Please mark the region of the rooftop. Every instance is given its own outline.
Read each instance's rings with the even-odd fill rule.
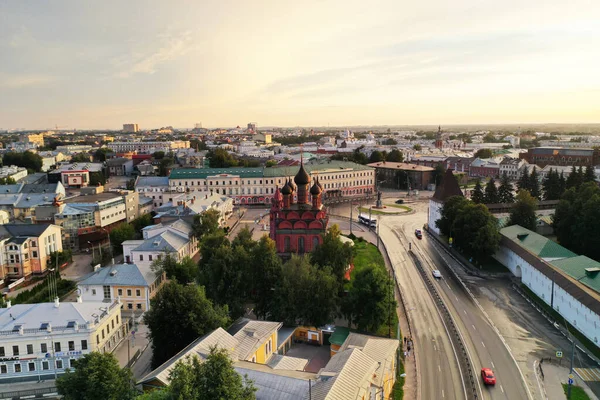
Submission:
[[[437,186],[436,190],[432,198],[439,201],[444,202],[449,198],[453,196],[464,196],[459,186],[458,182],[451,169],[447,169],[447,170],[442,179],[441,184]]]
[[[155,273],[148,267],[141,267],[134,264],[118,264],[101,268],[97,271],[93,272],[82,278],[78,285],[101,285],[112,286],[116,285],[123,286],[149,286],[155,281],[156,277]]]
[[[557,243],[547,238],[532,231],[526,229],[518,225],[513,225],[501,229],[500,231],[501,235],[514,242],[538,257],[544,259],[558,259],[575,257],[578,255],[561,246]]]
[[[135,185],[136,187],[141,186],[139,187],[150,186],[169,186],[169,177],[163,177],[145,176],[141,176],[137,178]]]
[[[87,203],[89,204],[113,199],[122,197],[119,193],[111,192],[104,192],[102,193],[93,194],[87,195],[81,195],[69,198],[64,199],[64,203]]]
[[[553,266],[558,268],[579,282],[600,294],[600,263],[597,262],[585,256],[577,256],[548,262]]]
[[[169,179],[205,179],[209,176],[213,176],[217,175],[226,174],[239,176],[242,178],[259,177],[263,177],[263,168],[258,167],[256,168],[252,168],[246,167],[248,168],[177,168],[172,170]]]
[[[416,164],[407,163],[389,162],[383,162],[371,163],[366,165],[374,168],[391,169],[395,170],[414,171],[424,172],[429,171],[433,171],[435,168],[425,166],[421,166]]]

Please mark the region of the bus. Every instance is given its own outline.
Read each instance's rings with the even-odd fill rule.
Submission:
[[[377,220],[374,218],[370,218],[367,216],[359,215],[358,220],[361,224],[374,228],[377,226]]]

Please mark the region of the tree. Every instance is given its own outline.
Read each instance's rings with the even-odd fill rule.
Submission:
[[[93,157],[95,161],[102,162],[106,161],[107,157],[105,156],[109,153],[112,153],[112,150],[108,148],[100,148],[94,152],[94,156]]]
[[[153,153],[153,158],[156,160],[162,160],[165,156],[165,152],[163,151],[157,151]]]
[[[483,148],[481,149],[479,149],[474,155],[475,158],[487,159],[493,157],[493,153],[491,149]]]
[[[220,212],[215,209],[210,209],[194,216],[192,227],[192,232],[195,237],[200,241],[205,235],[209,235],[217,232],[220,228]]]
[[[396,149],[394,149],[387,155],[386,160],[387,161],[392,162],[396,162],[400,163],[404,161],[404,156],[402,152]]]
[[[474,203],[479,204],[483,203],[484,201],[484,195],[483,190],[480,179],[478,179],[471,195],[471,199]]]
[[[275,288],[273,308],[270,317],[275,320],[292,325],[302,324],[312,326],[321,326],[332,321],[337,311],[338,303],[338,284],[336,278],[331,272],[329,268],[322,269],[310,264],[308,256],[302,256],[292,255],[292,258],[283,265],[281,282]]]
[[[129,190],[135,190],[135,184],[136,180],[135,179],[131,179],[127,181],[126,185],[126,189]]]
[[[511,210],[510,217],[508,225],[519,225],[527,229],[534,231],[536,230],[536,213],[538,202],[536,198],[531,195],[528,191],[523,190],[518,192],[516,199],[516,201]]]
[[[42,158],[41,156],[30,151],[26,151],[21,153],[13,152],[9,152],[4,154],[3,159],[3,166],[9,166],[13,165],[25,168],[32,171],[36,172],[40,172],[43,164]]]
[[[583,180],[585,182],[595,182],[596,180],[596,178],[593,167],[592,167],[589,165],[587,165],[584,173]]]
[[[529,177],[529,173],[527,168],[523,168],[523,171],[517,182],[517,189],[518,191],[523,190],[530,190],[530,185],[529,181],[530,181]]]
[[[433,183],[435,183],[436,186],[440,184],[443,177],[445,173],[444,166],[438,163],[432,172],[432,174],[431,179]]]
[[[394,146],[392,145],[397,145],[397,141],[396,140],[392,138],[388,138],[383,141],[383,145]]]
[[[170,171],[174,164],[174,159],[170,157],[165,157],[160,160],[158,171],[158,175],[161,176],[168,176]]]
[[[255,399],[256,389],[253,384],[246,376],[242,378],[235,370],[227,349],[220,349],[212,347],[207,358],[202,362],[195,356],[182,361],[177,362],[171,373],[171,381],[168,389],[173,399],[206,400],[220,399],[235,400],[248,400]]]
[[[535,165],[529,177],[529,191],[531,195],[535,198],[539,200],[541,199],[541,193],[539,179],[538,174],[536,169]]]
[[[484,197],[484,201],[482,201],[486,204],[496,204],[500,202],[499,193],[498,194],[498,189],[496,186],[494,178],[492,177],[487,183],[485,189]]]
[[[132,224],[122,223],[110,231],[110,239],[114,252],[118,254],[122,252],[122,243],[127,240],[131,240],[135,238],[135,229]]]
[[[175,280],[179,283],[186,284],[195,282],[198,276],[199,270],[198,265],[187,255],[178,262],[175,256],[169,253],[166,253],[159,258],[153,261],[150,268],[158,275],[162,275],[163,271],[168,279]]]
[[[422,146],[419,144],[415,144],[413,147],[414,150],[416,151],[420,151],[422,150]]]
[[[310,256],[312,263],[322,268],[330,266],[339,284],[340,291],[343,287],[345,274],[351,262],[353,253],[352,248],[349,243],[342,242],[340,238],[341,232],[338,225],[334,223],[321,238],[323,242],[314,249]]]
[[[542,185],[544,196],[544,200],[558,200],[562,196],[563,190],[558,172],[552,169],[548,173],[542,183]]]
[[[565,192],[556,208],[553,224],[556,235],[558,240],[561,245],[577,253],[587,256],[596,260],[600,260],[600,231],[597,227],[597,223],[600,219],[600,189],[595,182],[589,182],[583,184],[578,188],[573,187]]]
[[[238,162],[226,149],[219,148],[209,150],[206,157],[209,159],[209,163],[211,168],[226,168],[238,166]]]
[[[267,160],[265,164],[266,169],[267,168],[269,168],[273,167],[277,165],[277,161],[275,160]]]
[[[90,177],[90,183],[89,181],[90,186],[102,186],[106,184],[106,178],[103,172],[97,171],[95,172],[91,172],[89,173]]]
[[[206,298],[204,287],[193,285],[183,285],[176,282],[167,282],[151,301],[151,308],[146,312],[144,319],[149,328],[153,351],[152,368],[158,367],[197,338],[219,327],[225,327],[229,322],[228,311],[226,307],[214,306],[212,302]]]
[[[91,161],[91,157],[89,153],[83,152],[79,153],[78,153],[72,156],[70,161],[73,163],[76,163],[81,162],[86,163]]]
[[[461,209],[467,206],[469,202],[465,197],[461,196],[453,196],[448,198],[444,204],[441,214],[441,218],[435,222],[436,226],[440,229],[440,231],[444,236],[451,237],[452,235],[452,230],[454,222],[461,211]]]
[[[16,184],[16,182],[14,178],[10,177],[5,177],[7,178],[0,178],[0,185],[9,185]]]
[[[110,353],[102,353],[94,351],[78,359],[73,361],[74,371],[67,369],[64,374],[56,380],[56,386],[59,394],[66,400],[123,400],[132,399],[136,396],[133,389],[131,372],[128,368],[123,369],[119,366],[118,362],[114,355]]]
[[[277,254],[275,242],[266,235],[263,235],[256,245],[251,249],[251,257],[252,261],[250,265],[248,280],[250,282],[252,298],[254,305],[254,311],[258,318],[267,318],[273,309],[276,300],[274,288],[281,282],[282,270],[281,258]]]
[[[566,190],[567,188],[566,180],[564,176],[564,172],[561,171],[560,177],[559,180],[560,196],[562,196]]]
[[[499,188],[498,189],[498,193],[499,199],[501,203],[513,203],[514,201],[513,186],[508,177],[507,173],[504,172],[501,179]]]
[[[383,154],[379,151],[376,150],[372,152],[369,158],[369,163],[374,163],[384,161],[384,159]]]
[[[374,265],[368,265],[367,267],[356,272],[348,293],[343,302],[343,311],[350,323],[351,328],[353,323],[359,331],[365,331],[374,334],[383,325],[389,320],[390,310],[395,311],[397,305],[392,293],[392,288],[391,281],[383,270]]]

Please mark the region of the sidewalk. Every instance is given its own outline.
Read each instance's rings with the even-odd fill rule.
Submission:
[[[117,359],[121,367],[126,367],[130,360],[136,360],[139,355],[145,350],[149,343],[148,334],[148,329],[146,325],[139,324],[134,328],[136,329],[135,334],[133,330],[129,333],[128,337],[119,344],[113,353]],[[139,351],[140,354],[135,355]]]
[[[565,400],[566,396],[563,389],[562,384],[567,382],[569,372],[568,363],[564,363],[560,366],[556,364],[543,363],[542,367],[544,378],[541,377],[538,370],[536,377],[543,390],[546,394],[548,400]],[[592,391],[585,382],[581,380],[577,374],[574,374],[574,385],[579,386],[584,389],[587,395],[593,400],[598,400],[598,398]]]

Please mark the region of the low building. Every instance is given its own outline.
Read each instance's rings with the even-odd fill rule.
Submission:
[[[134,187],[136,192],[141,196],[152,198],[154,208],[157,208],[171,201],[172,201],[172,194],[182,193],[184,191],[179,191],[175,188],[170,186],[168,177],[159,177],[141,176],[136,179]],[[167,200],[169,195],[171,195],[171,200]]]
[[[58,146],[56,147],[56,151],[66,154],[73,154],[85,152],[88,152],[92,150],[92,146],[90,145],[61,145],[63,146]]]
[[[117,301],[111,303],[99,302],[70,302],[60,303],[57,298],[54,303],[19,304],[12,307],[8,301],[7,308],[0,308],[0,335],[2,339],[0,346],[0,383],[5,383],[44,379],[54,379],[55,375],[62,375],[67,368],[73,368],[74,361],[93,351],[112,352],[121,341],[127,337],[127,326],[123,324],[121,316],[121,304]]]
[[[519,179],[520,175],[519,171],[520,171],[523,165],[527,163],[526,160],[507,157],[502,159],[499,165],[499,176],[503,177],[505,173],[510,180],[515,180]]]
[[[397,189],[426,190],[432,179],[432,174],[435,168],[414,164],[406,163],[388,162],[384,161],[382,162],[368,164],[368,166],[375,168],[378,182],[381,186],[391,188]]]
[[[526,153],[521,153],[519,156],[527,161],[528,163],[543,167],[550,164],[552,165],[569,166],[594,166],[600,164],[600,151],[591,148],[585,149],[586,148],[580,149],[557,147],[538,147],[528,149]]]
[[[0,179],[6,179],[11,178],[18,181],[26,177],[28,173],[26,168],[14,166],[4,166],[0,168]]]
[[[133,163],[132,159],[122,158],[113,158],[106,161],[107,166],[108,176],[130,176],[133,171]]]
[[[481,159],[477,158],[471,163],[470,168],[470,177],[490,178],[491,177],[496,178],[499,176],[500,168],[500,163],[493,159]]]
[[[166,153],[175,150],[190,147],[190,141],[176,140],[172,141],[142,141],[120,142],[111,142],[106,146],[117,153],[132,152],[151,154],[155,152],[162,151]]]
[[[75,188],[87,187],[90,183],[90,173],[104,173],[104,166],[102,163],[82,162],[83,163],[62,164],[48,174],[48,181],[51,183],[61,182],[66,187],[77,187]]]
[[[203,196],[199,194],[176,194],[169,198],[169,203],[157,208],[156,211],[156,219],[164,220],[174,218],[197,215],[209,210],[215,210],[219,212],[219,222],[221,226],[225,226],[227,221],[233,214],[234,203],[233,199],[223,195],[219,195],[215,194],[211,195],[206,194]]]
[[[0,262],[1,266],[0,279],[16,280],[22,278],[28,279],[33,275],[45,273],[47,269],[55,266],[49,265],[50,257],[50,253],[58,251],[62,251],[61,233],[62,229],[58,226],[50,224],[6,224],[0,226]]]
[[[596,345],[599,345],[600,331],[600,263],[584,256],[579,256],[551,240],[518,225],[513,225],[500,230],[501,238],[500,247],[494,257],[511,271],[513,275],[520,279],[522,283],[544,302],[558,313],[582,334]]]
[[[87,275],[78,283],[79,293],[81,294],[83,301],[95,301],[112,302],[119,298],[123,306],[123,310],[133,313],[141,314],[150,309],[150,301],[158,292],[166,281],[166,276],[164,272],[158,276],[147,266],[143,267],[135,264],[119,264],[99,269]]]

